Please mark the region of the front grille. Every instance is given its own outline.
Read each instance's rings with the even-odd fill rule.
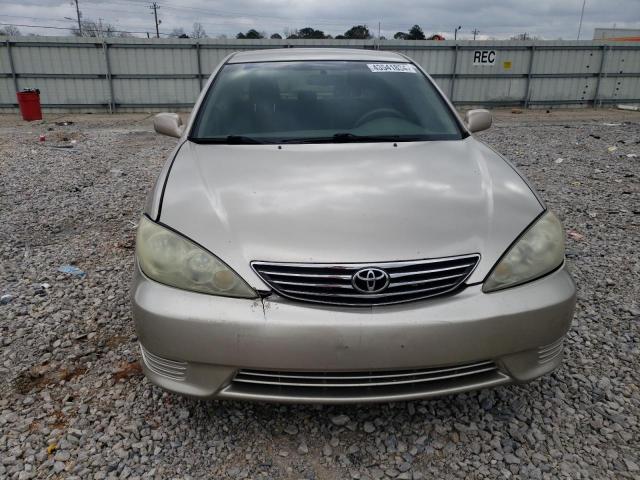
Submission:
[[[326,372],[297,372],[285,371],[239,370],[225,391],[227,395],[242,397],[252,397],[309,400],[333,399],[334,400],[365,399],[437,395],[505,382],[509,378],[499,371],[495,363],[490,360],[476,363],[444,367],[394,371]]]
[[[457,291],[475,268],[480,258],[478,254],[461,256],[411,261],[372,263],[323,264],[319,263],[276,263],[256,261],[251,264],[258,275],[278,293],[288,298],[318,303],[357,306],[387,305],[438,296]],[[381,291],[372,293],[359,291],[354,287],[353,278],[357,272],[371,268],[384,271],[388,276],[388,285]]]

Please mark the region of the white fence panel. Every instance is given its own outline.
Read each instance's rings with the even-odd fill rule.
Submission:
[[[0,111],[16,111],[16,91],[25,88],[40,88],[43,108],[49,111],[130,111],[189,110],[207,77],[226,56],[238,50],[273,48],[330,47],[393,50],[411,58],[428,72],[455,104],[484,106],[519,105],[524,107],[561,105],[592,106],[620,103],[640,103],[640,43],[588,41],[459,41],[293,40],[141,39],[137,38],[95,39],[64,37],[19,37],[0,39]]]

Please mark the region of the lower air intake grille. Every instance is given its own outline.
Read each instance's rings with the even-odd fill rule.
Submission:
[[[461,288],[478,263],[480,256],[476,254],[461,256],[424,260],[359,264],[279,263],[256,261],[251,264],[258,275],[278,293],[288,298],[317,303],[356,306],[386,305],[439,296],[456,291]]]
[[[471,364],[435,368],[395,371],[339,372],[297,372],[285,371],[239,370],[226,391],[237,396],[263,398],[270,398],[310,400],[368,399],[390,397],[427,396],[431,394],[444,394],[475,387],[503,383],[508,377],[499,371],[494,362],[484,361]]]

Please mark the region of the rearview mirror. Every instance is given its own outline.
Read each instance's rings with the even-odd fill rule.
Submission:
[[[179,138],[182,135],[184,127],[181,119],[179,115],[175,113],[159,113],[154,118],[154,128],[156,132],[165,135]]]
[[[484,109],[474,109],[466,112],[465,117],[465,122],[469,131],[474,132],[478,132],[490,128],[492,121],[492,114],[488,110]]]

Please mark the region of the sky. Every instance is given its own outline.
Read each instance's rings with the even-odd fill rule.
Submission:
[[[168,34],[175,28],[183,28],[186,33],[192,32],[194,22],[200,22],[210,37],[226,36],[232,38],[239,32],[252,28],[269,34],[286,32],[310,26],[333,35],[341,34],[354,24],[366,24],[376,36],[379,22],[382,35],[390,39],[398,31],[406,31],[414,24],[419,24],[428,36],[437,32],[452,40],[454,28],[461,26],[457,38],[472,39],[474,29],[478,30],[478,39],[507,39],[515,35],[525,33],[533,37],[552,40],[560,39],[575,40],[578,34],[578,28],[583,0],[316,0],[157,0],[161,34]],[[67,35],[74,22],[64,17],[75,18],[76,14],[74,0],[0,0],[0,23],[47,26],[56,28],[30,27],[22,26],[18,27],[23,34],[54,35]],[[145,31],[154,34],[155,30],[151,1],[139,0],[78,0],[83,18],[98,20],[114,25],[120,30],[136,32],[136,36],[146,36]],[[592,39],[594,27],[640,28],[640,0],[586,0],[580,40]]]

